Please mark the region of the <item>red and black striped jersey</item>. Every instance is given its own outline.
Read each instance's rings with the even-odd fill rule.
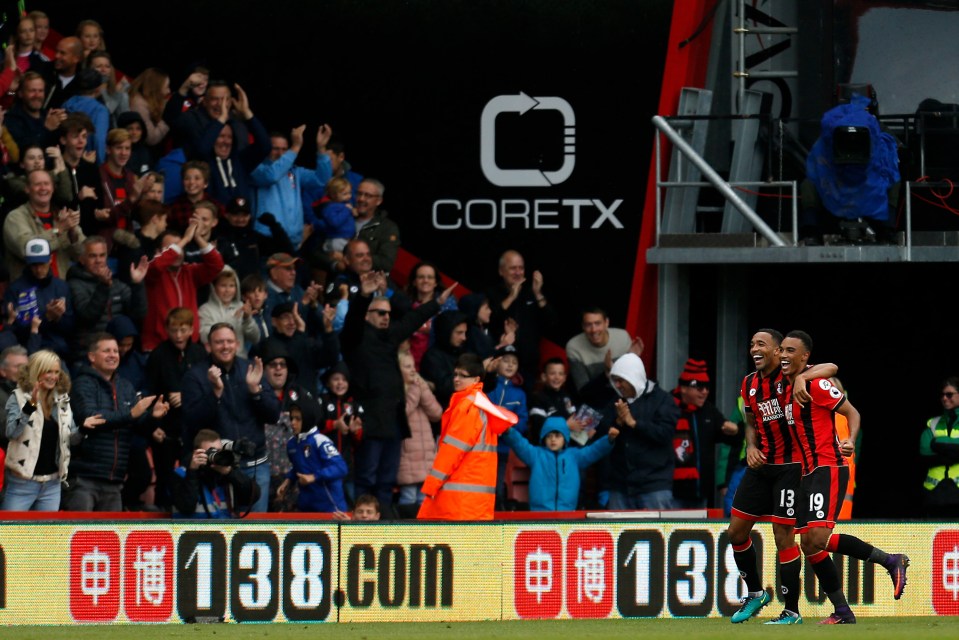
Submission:
[[[792,400],[792,386],[788,385],[787,392],[788,402],[786,406],[787,418],[801,450],[804,475],[822,466],[843,466],[847,464],[839,450],[839,439],[836,431],[835,420],[835,412],[846,400],[845,395],[826,378],[818,378],[807,383],[807,389],[811,397],[811,401],[802,406]]]
[[[783,464],[801,462],[799,447],[789,426],[785,413],[786,399],[786,381],[778,366],[770,376],[764,378],[760,372],[753,372],[744,377],[741,389],[741,393],[746,409],[752,413],[755,418],[757,434],[757,447],[766,457],[767,464]]]

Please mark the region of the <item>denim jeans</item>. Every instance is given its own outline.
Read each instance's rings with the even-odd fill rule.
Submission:
[[[403,505],[421,504],[425,497],[425,495],[419,491],[422,486],[422,482],[417,484],[400,485],[399,489],[398,504]]]
[[[354,484],[357,497],[367,493],[376,496],[380,503],[383,515],[392,513],[393,492],[399,467],[402,440],[395,438],[364,438],[356,453],[354,471]]]
[[[671,490],[663,490],[640,494],[632,495],[617,491],[609,490],[609,498],[608,509],[612,511],[641,509],[646,510],[667,510],[676,508]]]
[[[260,495],[250,510],[250,512],[263,513],[268,512],[270,492],[270,466],[268,462],[262,462],[253,466],[240,468],[243,473],[254,480],[260,489]],[[234,505],[234,510],[239,514],[243,514],[246,510],[246,505]]]
[[[19,478],[8,472],[5,476],[6,493],[0,510],[7,511],[58,511],[60,506],[61,490],[61,485],[59,477],[43,482]]]

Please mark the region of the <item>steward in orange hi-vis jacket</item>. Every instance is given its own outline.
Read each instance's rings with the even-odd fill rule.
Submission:
[[[456,520],[491,520],[494,514],[498,437],[519,420],[514,413],[493,404],[482,391],[482,382],[477,382],[453,394],[449,407],[443,415],[439,446],[431,470],[421,489],[426,496],[417,515],[419,519]]]

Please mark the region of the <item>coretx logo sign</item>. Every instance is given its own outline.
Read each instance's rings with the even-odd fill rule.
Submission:
[[[480,164],[484,177],[492,186],[510,189],[522,188],[533,189],[554,188],[570,179],[576,166],[576,117],[572,104],[560,97],[530,96],[521,92],[517,94],[494,96],[483,108],[479,121]],[[606,225],[622,230],[624,224],[614,215],[624,200],[618,198],[608,204],[597,198],[561,197],[528,199],[514,197],[465,199],[448,198],[436,200],[432,208],[432,226],[438,230],[551,229],[598,229]],[[542,129],[542,119],[548,113],[556,121],[555,134],[549,131],[550,145],[561,149],[558,166],[502,166],[498,152],[504,149],[525,151],[526,158],[542,158],[546,153],[539,149],[523,149],[523,145],[538,144],[522,134],[524,127]],[[510,121],[506,131],[497,130],[502,118]]]

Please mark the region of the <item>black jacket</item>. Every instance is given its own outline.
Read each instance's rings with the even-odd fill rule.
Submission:
[[[365,409],[363,426],[364,438],[405,438],[411,436],[405,412],[405,390],[397,359],[397,351],[400,344],[407,339],[428,319],[439,312],[440,307],[435,299],[410,311],[386,329],[378,329],[366,322],[366,314],[373,297],[358,295],[350,302],[349,308],[340,337],[344,358],[352,375],[350,381],[351,391]]]
[[[454,391],[452,379],[455,363],[459,355],[465,352],[465,344],[459,347],[453,347],[450,342],[453,331],[459,324],[467,323],[467,315],[458,311],[448,311],[437,316],[433,323],[435,335],[435,342],[424,354],[420,366],[420,373],[424,379],[435,384],[435,396],[441,407],[447,407]]]
[[[216,398],[207,374],[209,367],[214,364],[211,358],[195,365],[186,374],[183,381],[183,439],[187,449],[191,446],[195,434],[201,429],[214,429],[222,438],[234,441],[244,438],[253,442],[256,447],[255,461],[266,457],[264,424],[278,421],[280,410],[279,401],[264,379],[260,384],[261,393],[251,394],[246,384],[246,375],[249,364],[247,360],[236,357],[230,370],[221,371],[225,389],[220,398]],[[254,460],[245,460],[244,463],[250,463]]]
[[[72,387],[71,406],[76,424],[82,425],[88,416],[100,414],[107,422],[92,429],[81,428],[84,437],[81,443],[74,449],[69,469],[71,476],[121,483],[126,475],[130,445],[135,429],[144,434],[152,430],[154,423],[149,409],[136,420],[130,414],[137,401],[136,393],[131,383],[123,378],[115,375],[112,381],[106,379],[89,365],[82,365],[79,370]]]

